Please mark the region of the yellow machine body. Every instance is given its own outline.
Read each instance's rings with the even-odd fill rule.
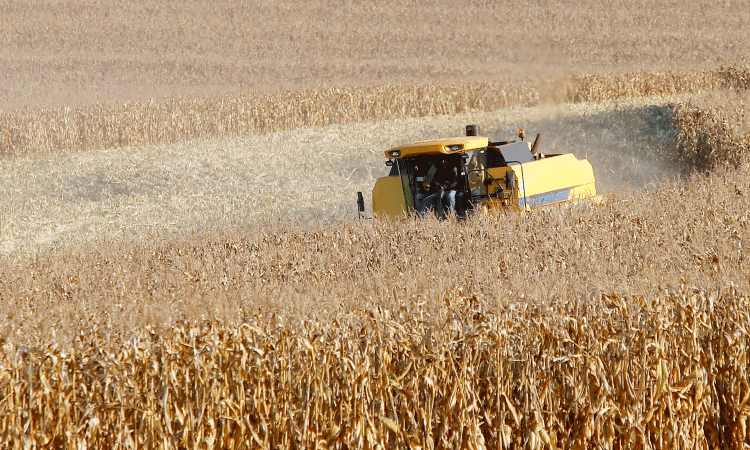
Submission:
[[[487,173],[495,180],[500,180],[496,183],[488,183],[486,200],[483,204],[493,209],[508,208],[515,210],[528,210],[532,208],[563,202],[573,202],[597,197],[593,168],[587,159],[579,160],[572,154],[561,154],[507,167],[500,167],[487,169]],[[518,181],[517,187],[508,191],[505,180],[507,171],[512,171]],[[504,198],[495,195],[498,190],[498,184],[505,192]]]
[[[509,142],[493,143],[485,136],[465,136],[412,143],[391,149],[385,152],[391,171],[389,176],[378,178],[372,192],[373,214],[377,217],[392,217],[419,211],[419,186],[430,173],[427,169],[435,166],[439,160],[456,167],[460,173],[461,181],[456,189],[463,205],[459,208],[461,214],[477,210],[509,210],[522,211],[547,205],[589,200],[597,197],[595,178],[592,166],[587,159],[579,159],[571,153],[545,156],[532,151],[531,145],[525,142]]]
[[[387,177],[382,177],[377,180],[372,192],[373,210],[374,214],[382,217],[402,215],[413,209],[413,205],[410,209],[407,205],[401,177],[396,176],[391,176]]]

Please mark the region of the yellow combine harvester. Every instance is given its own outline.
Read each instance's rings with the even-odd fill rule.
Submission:
[[[519,131],[520,141],[491,142],[487,136],[479,136],[479,126],[470,125],[466,127],[466,136],[418,142],[391,149],[385,152],[390,174],[377,180],[372,193],[373,213],[376,218],[432,211],[442,218],[451,213],[463,217],[476,210],[510,210],[521,211],[545,205],[591,199],[597,196],[593,169],[587,159],[579,160],[572,154],[544,155],[538,151],[540,139],[539,134],[533,144],[524,141],[524,131]],[[360,212],[364,212],[364,201],[361,192],[357,194]]]

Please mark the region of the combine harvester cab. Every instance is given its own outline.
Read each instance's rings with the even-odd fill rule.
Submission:
[[[524,211],[547,205],[573,203],[597,198],[593,168],[587,159],[580,160],[571,154],[544,155],[538,152],[540,138],[538,134],[533,146],[524,140],[524,130],[519,131],[520,141],[491,142],[488,137],[479,136],[479,127],[470,124],[466,129],[466,136],[418,142],[391,149],[385,152],[390,170],[389,176],[378,178],[372,192],[373,216],[383,218],[434,210],[441,218],[451,212],[462,217],[477,211]],[[363,194],[358,193],[360,214],[364,209]]]

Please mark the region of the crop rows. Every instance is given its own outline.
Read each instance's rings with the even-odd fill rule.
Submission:
[[[585,208],[539,211],[522,216],[480,216],[466,222],[406,219],[402,221],[324,224],[302,228],[286,223],[217,232],[204,236],[100,243],[91,248],[61,248],[26,259],[2,259],[0,265],[0,445],[5,448],[585,448],[746,448],[750,440],[746,423],[750,410],[749,364],[750,274],[750,177],[746,160],[748,124],[742,113],[747,87],[742,70],[722,78],[719,97],[703,97],[674,109],[684,158],[712,171],[693,175],[688,182],[665,183],[652,193],[629,192]]]
[[[493,312],[459,291],[446,292],[437,315],[393,313],[382,308],[337,313],[324,319],[289,323],[252,319],[237,327],[210,322],[199,326],[177,325],[166,334],[145,330],[126,341],[82,332],[67,351],[52,345],[35,349],[19,348],[0,359],[0,441],[4,448],[495,448],[699,448],[744,448],[748,440],[750,336],[744,326],[750,321],[750,299],[732,291],[720,293],[684,290],[652,298],[608,296],[588,305],[552,304],[545,308],[522,302]]]
[[[366,121],[388,120],[397,117],[417,117],[427,115],[460,113],[469,110],[490,110],[512,105],[525,105],[535,102],[536,93],[526,85],[511,86],[500,83],[482,83],[469,85],[388,86],[261,94],[249,96],[164,101],[88,107],[49,109],[42,108],[0,113],[0,156],[15,156],[27,154],[46,154],[64,151],[97,149],[113,147],[172,143],[201,138],[219,138],[251,133],[266,133],[308,126],[321,126]]]
[[[138,145],[166,144],[200,138],[219,138],[250,133],[265,133],[307,126],[318,126],[431,115],[452,114],[468,111],[488,111],[510,106],[529,105],[539,103],[541,86],[495,82],[460,85],[404,85],[334,89],[187,100],[179,99],[69,108],[40,108],[0,112],[0,155],[46,154],[69,151]],[[588,102],[627,97],[670,95],[707,91],[719,88],[747,89],[750,69],[740,64],[710,71],[692,72],[642,72],[621,74],[580,76],[569,81],[563,95],[566,101]]]
[[[593,102],[631,97],[654,96],[666,96],[690,93],[698,93],[720,89],[739,90],[746,90],[750,88],[750,66],[743,64],[737,64],[708,71],[684,72],[651,72],[617,73],[578,76],[568,89],[567,97],[568,101],[583,102]]]
[[[678,152],[680,157],[698,170],[707,170],[726,163],[737,166],[750,155],[750,118],[747,114],[746,100],[750,100],[747,91],[741,92],[730,91],[723,93],[713,93],[693,103],[677,105],[674,109],[674,117],[679,134],[678,139]]]
[[[5,340],[0,355],[0,446],[11,448],[307,448],[321,446],[339,448],[742,448],[748,441],[748,322],[750,312],[748,268],[750,178],[745,170],[696,177],[687,193],[681,186],[667,186],[652,194],[628,194],[585,209],[548,210],[523,216],[478,217],[466,223],[408,220],[402,221],[238,230],[184,241],[99,244],[95,249],[65,248],[28,260],[2,262],[0,326]]]

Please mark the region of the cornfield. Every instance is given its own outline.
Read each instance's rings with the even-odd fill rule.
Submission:
[[[750,179],[745,170],[697,176],[688,193],[678,184],[653,193],[627,193],[590,208],[541,211],[524,216],[478,217],[466,223],[409,220],[379,223],[343,223],[305,227],[282,224],[167,241],[117,242],[88,249],[73,247],[0,265],[3,343],[0,355],[0,434],[5,448],[597,448],[742,448],[747,443],[748,383],[748,266]]]
[[[664,185],[654,194],[629,193],[583,211],[551,211],[519,217],[479,218],[464,224],[409,220],[384,224],[339,224],[339,231],[328,233],[325,225],[283,231],[270,224],[254,231],[239,229],[192,241],[122,243],[89,251],[66,247],[35,259],[5,260],[0,268],[2,349],[0,357],[0,430],[3,448],[542,448],[747,448],[750,409],[747,258],[750,181],[745,174],[750,134],[744,106],[747,95],[747,69],[732,67],[701,73],[643,73],[580,77],[568,82],[566,100],[576,102],[693,93],[698,97],[672,107],[680,158],[706,175],[693,175],[690,196],[678,185]],[[534,85],[479,84],[458,86],[411,86],[312,91],[262,96],[2,113],[2,149],[5,156],[152,144],[400,117],[446,114],[538,103],[541,95]],[[666,222],[659,211],[681,211]]]
[[[750,165],[748,2],[523,2],[353,2],[256,0],[252,2],[49,1],[0,2],[0,68],[0,449],[422,448],[427,449],[747,449],[750,387],[748,364],[750,300]],[[338,219],[350,212],[344,194],[370,188],[386,147],[411,137],[430,139],[474,122],[501,139],[527,125],[542,128],[550,153],[572,150],[592,159],[605,200],[592,205],[501,216],[478,215],[466,221],[407,218],[380,222]]]
[[[708,170],[724,164],[730,164],[736,167],[750,155],[750,120],[747,116],[745,102],[748,98],[747,90],[737,92],[733,91],[721,93],[715,92],[693,103],[679,104],[674,108],[676,127],[680,131],[677,149],[680,157],[698,170]]]
[[[492,312],[458,290],[443,295],[444,305],[433,315],[393,312],[379,308],[334,313],[325,319],[306,319],[293,323],[255,318],[235,327],[209,321],[200,325],[175,325],[167,334],[145,330],[125,341],[82,331],[68,350],[53,346],[5,349],[0,367],[0,429],[3,448],[529,448],[657,448],[745,448],[749,438],[747,426],[750,394],[748,365],[750,300],[736,291],[710,292],[683,289],[651,298],[605,295],[590,304],[554,303],[545,308],[521,302]]]
[[[115,147],[165,144],[196,139],[215,139],[246,134],[254,134],[288,130],[305,126],[319,126],[432,115],[455,114],[470,111],[490,111],[511,106],[527,106],[540,103],[541,92],[549,89],[543,85],[531,83],[493,83],[422,85],[390,85],[371,87],[294,91],[247,96],[206,98],[195,100],[177,99],[82,107],[42,108],[0,112],[0,156],[41,155],[80,150],[91,150]],[[722,88],[747,90],[750,68],[739,64],[709,71],[687,72],[640,72],[620,74],[578,76],[567,81],[559,94],[564,100],[578,102],[594,102],[628,97],[663,96],[710,91]]]
[[[164,144],[202,138],[214,138],[288,130],[304,126],[316,126],[440,114],[453,114],[471,110],[490,110],[515,105],[533,104],[537,93],[525,84],[479,83],[470,85],[414,85],[332,89],[233,97],[207,98],[196,100],[171,100],[71,108],[40,108],[0,113],[0,156],[16,156],[30,154],[46,154],[75,150],[88,150],[114,147]]]
[[[688,194],[680,184],[662,186],[655,194],[629,192],[583,210],[554,210],[515,217],[479,217],[465,224],[410,220],[376,224],[341,223],[333,231],[325,225],[298,228],[271,224],[254,230],[239,229],[191,239],[121,242],[89,248],[65,247],[31,259],[4,260],[0,268],[2,349],[0,357],[0,430],[4,448],[588,448],[743,448],[747,446],[749,320],[747,247],[750,243],[747,213],[750,185],[740,142],[747,137],[744,119],[716,105],[740,105],[745,93],[738,91],[674,109],[684,149],[702,149],[686,137],[690,129],[713,137],[711,158],[737,166],[693,176]],[[704,117],[707,109],[735,121],[721,129],[690,117]],[[678,211],[665,220],[665,210]]]
[[[288,224],[234,230],[168,242],[159,239],[117,242],[92,248],[65,247],[27,259],[5,259],[0,267],[2,350],[0,354],[0,431],[4,448],[570,448],[747,448],[749,321],[747,247],[750,243],[747,212],[750,190],[744,157],[747,134],[745,118],[717,105],[742,105],[745,93],[731,90],[722,97],[674,107],[684,153],[712,150],[702,161],[715,170],[691,178],[689,192],[680,184],[662,186],[653,194],[629,192],[583,210],[553,210],[521,216],[479,217],[465,224],[409,220],[375,224],[347,223],[296,228]],[[719,127],[705,116],[732,118],[731,126]],[[688,136],[714,136],[709,143]],[[722,161],[738,167],[720,169]]]

